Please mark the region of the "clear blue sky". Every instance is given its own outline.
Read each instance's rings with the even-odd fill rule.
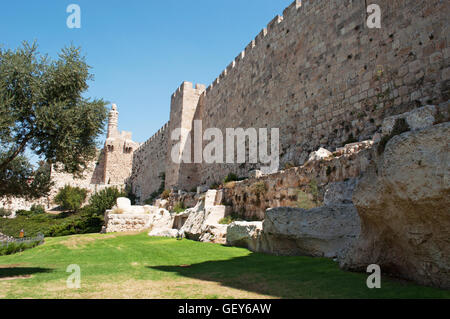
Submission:
[[[119,129],[133,132],[134,141],[144,142],[169,119],[170,96],[183,81],[187,81],[209,85],[276,14],[280,14],[294,0],[162,0],[158,1],[146,0],[74,0],[70,1],[58,0],[16,0],[2,2],[0,14],[0,44],[5,48],[17,48],[23,40],[31,41],[37,40],[40,52],[55,56],[62,47],[72,44],[81,46],[96,81],[91,82],[87,96],[101,98],[119,106]],[[72,3],[81,6],[81,29],[69,29],[66,25],[68,14],[65,9]]]

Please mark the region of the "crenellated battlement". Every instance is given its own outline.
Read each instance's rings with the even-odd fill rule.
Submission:
[[[449,76],[449,50],[444,31],[449,21],[445,14],[448,5],[439,0],[431,0],[410,6],[411,1],[377,0],[383,12],[383,28],[374,30],[366,27],[367,9],[365,1],[343,0],[304,0],[293,2],[269,22],[218,75],[206,89],[203,85],[183,82],[172,95],[169,122],[140,147],[147,152],[139,154],[140,167],[147,167],[151,171],[141,180],[137,169],[137,184],[150,185],[143,193],[150,194],[159,184],[159,173],[166,171],[166,188],[191,189],[196,186],[221,181],[230,172],[243,177],[258,166],[249,165],[176,163],[167,157],[177,142],[170,139],[169,133],[178,128],[184,129],[179,143],[182,149],[190,150],[187,141],[197,119],[202,121],[202,129],[217,128],[223,132],[228,128],[280,128],[280,169],[285,165],[301,165],[308,157],[310,152],[322,147],[333,150],[352,140],[370,139],[381,125],[384,117],[399,110],[403,112],[425,103],[442,103],[447,96]]]
[[[167,131],[169,127],[170,121],[166,123],[154,134],[154,135],[140,145],[138,149],[134,152],[136,152],[138,153],[142,151],[150,144],[162,134],[163,134]]]
[[[195,87],[194,84],[192,82],[184,81],[177,89],[172,95],[172,99],[178,97],[182,96],[187,92],[191,92],[196,91],[203,92],[205,89],[205,85],[201,84],[195,84]]]
[[[205,94],[210,94],[212,89],[218,87],[220,82],[223,81],[232,70],[239,67],[239,65],[245,61],[245,57],[251,54],[254,49],[261,46],[264,47],[263,45],[267,40],[269,34],[273,37],[276,37],[276,33],[279,32],[279,25],[291,18],[296,14],[298,14],[299,10],[302,6],[302,0],[296,0],[289,6],[283,11],[283,16],[278,15],[273,18],[267,25],[267,27],[263,28],[259,34],[253,39],[249,43],[245,48],[224,70],[205,90]]]

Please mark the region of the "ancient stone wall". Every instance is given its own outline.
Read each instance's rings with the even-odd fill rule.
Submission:
[[[384,117],[412,109],[419,105],[448,101],[450,71],[449,64],[448,21],[449,3],[444,1],[385,0],[373,1],[381,6],[382,14],[382,29],[370,29],[366,26],[367,12],[365,1],[335,0],[316,0],[295,2],[284,11],[283,17],[277,16],[268,25],[223,72],[205,91],[202,108],[203,129],[216,126],[224,132],[227,127],[280,128],[281,169],[287,163],[301,165],[309,153],[321,146],[333,150],[347,142],[368,139],[377,131]],[[203,164],[198,172],[202,185],[222,181],[229,170],[246,177],[252,165]]]
[[[193,132],[194,120],[202,120],[202,133],[209,128],[219,128],[225,138],[226,128],[280,128],[280,169],[303,164],[311,152],[323,147],[333,151],[346,144],[369,139],[380,131],[383,118],[402,113],[426,104],[441,104],[449,99],[450,59],[448,20],[449,3],[444,1],[384,0],[373,1],[381,7],[381,28],[367,28],[367,2],[360,0],[316,0],[312,1],[295,1],[263,29],[206,90],[202,86],[184,82],[172,96],[170,122],[168,128],[166,149],[162,145],[163,141],[155,140],[146,148],[166,152],[166,188],[190,190],[199,185],[209,185],[221,181],[231,172],[245,178],[251,170],[260,168],[261,164],[174,163],[171,154],[177,141],[170,141],[170,136],[177,127],[187,129],[181,135],[182,151],[191,150],[190,159],[194,162],[193,142],[195,138]],[[157,189],[161,180],[156,178],[164,165],[159,162],[164,155],[147,152],[147,158],[139,158],[140,163],[147,162],[141,177],[134,177],[134,187]],[[203,149],[211,141],[202,141]]]
[[[166,170],[167,145],[168,143],[168,129],[169,123],[166,123],[157,133],[139,147],[133,154],[132,171],[127,183],[131,188],[133,192],[141,203],[150,197],[152,193],[158,190],[161,184],[162,180],[161,176]]]
[[[188,82],[184,82],[171,97],[171,106],[169,130],[170,134],[175,134],[174,138],[179,140],[173,140],[169,135],[166,161],[167,161],[166,184],[167,188],[175,187],[182,184],[184,188],[189,189],[197,186],[200,181],[197,171],[196,166],[189,163],[185,163],[184,159],[176,156],[177,149],[185,155],[191,153],[190,159],[193,155],[193,136],[192,132],[194,119],[201,95],[205,89],[204,85],[198,84],[194,87],[192,83]],[[176,134],[176,129],[181,129],[180,134]],[[179,144],[178,149],[175,145]]]

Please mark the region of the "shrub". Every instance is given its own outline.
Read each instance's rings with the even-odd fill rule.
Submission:
[[[103,217],[95,214],[91,214],[88,209],[83,211],[83,213],[75,216],[75,218],[66,220],[60,224],[51,226],[46,232],[46,236],[52,237],[65,236],[76,234],[99,233],[104,223]]]
[[[224,225],[228,225],[235,221],[243,220],[236,215],[237,214],[233,214],[225,217],[218,221],[220,222],[217,223]]]
[[[95,193],[89,200],[89,205],[88,209],[94,214],[99,215],[103,215],[106,211],[110,209],[116,204],[117,198],[126,196],[126,193],[121,191],[114,187],[110,187],[112,188],[107,188]]]
[[[220,183],[214,182],[215,183],[211,184],[209,188],[212,189],[219,189],[221,185]]]
[[[23,251],[27,249],[33,248],[37,246],[42,242],[38,240],[35,241],[27,243],[21,243],[11,242],[7,244],[1,245],[0,246],[0,256],[4,255],[8,255]]]
[[[254,184],[253,184],[250,189],[252,192],[253,193],[258,196],[263,195],[267,192],[267,185],[263,182],[258,182]]]
[[[11,211],[4,208],[0,208],[0,218],[3,217],[7,217],[11,215]]]
[[[74,211],[78,211],[84,202],[87,195],[87,190],[76,187],[73,187],[67,184],[64,188],[60,189],[58,193],[55,198],[55,203],[59,205],[62,209],[67,210]]]
[[[31,217],[33,214],[33,212],[25,210],[19,210],[17,211],[16,212],[16,216]]]
[[[46,212],[44,206],[40,205],[32,205],[31,209],[29,210],[31,211],[33,215],[45,214]]]
[[[170,194],[170,190],[166,190],[168,189],[164,190],[161,194],[161,199],[165,199],[169,198]]]
[[[174,209],[173,207],[174,212],[179,213],[183,212],[187,209],[186,208],[183,202],[177,202],[174,207]]]
[[[239,179],[237,175],[233,173],[229,173],[225,178],[224,180],[224,184],[227,184],[225,183],[232,182],[240,180]]]

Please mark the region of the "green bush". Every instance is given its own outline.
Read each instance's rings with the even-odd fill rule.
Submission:
[[[78,211],[86,199],[87,191],[78,187],[73,187],[67,184],[64,188],[60,189],[58,193],[55,198],[55,203],[59,205],[62,209],[67,210],[74,211],[74,212]]]
[[[174,207],[173,210],[174,212],[179,213],[183,212],[187,209],[186,208],[183,202],[177,202]]]
[[[25,210],[20,210],[16,211],[16,216],[18,216],[29,217],[33,215],[33,212]]]
[[[65,236],[77,234],[97,233],[100,232],[104,222],[103,216],[98,215],[92,213],[88,208],[83,210],[83,212],[79,215],[72,219],[67,220],[59,224],[51,226],[46,232],[46,236],[51,237]]]
[[[237,175],[233,173],[229,173],[225,178],[224,180],[224,184],[229,182],[238,181],[239,179]]]
[[[112,188],[107,188],[100,191],[91,196],[87,209],[94,214],[99,215],[104,215],[105,211],[110,209],[116,204],[117,198],[126,196],[126,193],[121,191],[114,187],[110,187]]]
[[[1,245],[0,246],[0,256],[4,255],[8,255],[23,251],[27,249],[33,248],[39,245],[41,241],[37,240],[32,242],[26,243],[21,243],[11,242],[7,244]]]
[[[32,205],[31,209],[30,210],[33,214],[37,215],[41,214],[45,214],[46,212],[44,206],[40,205]]]

